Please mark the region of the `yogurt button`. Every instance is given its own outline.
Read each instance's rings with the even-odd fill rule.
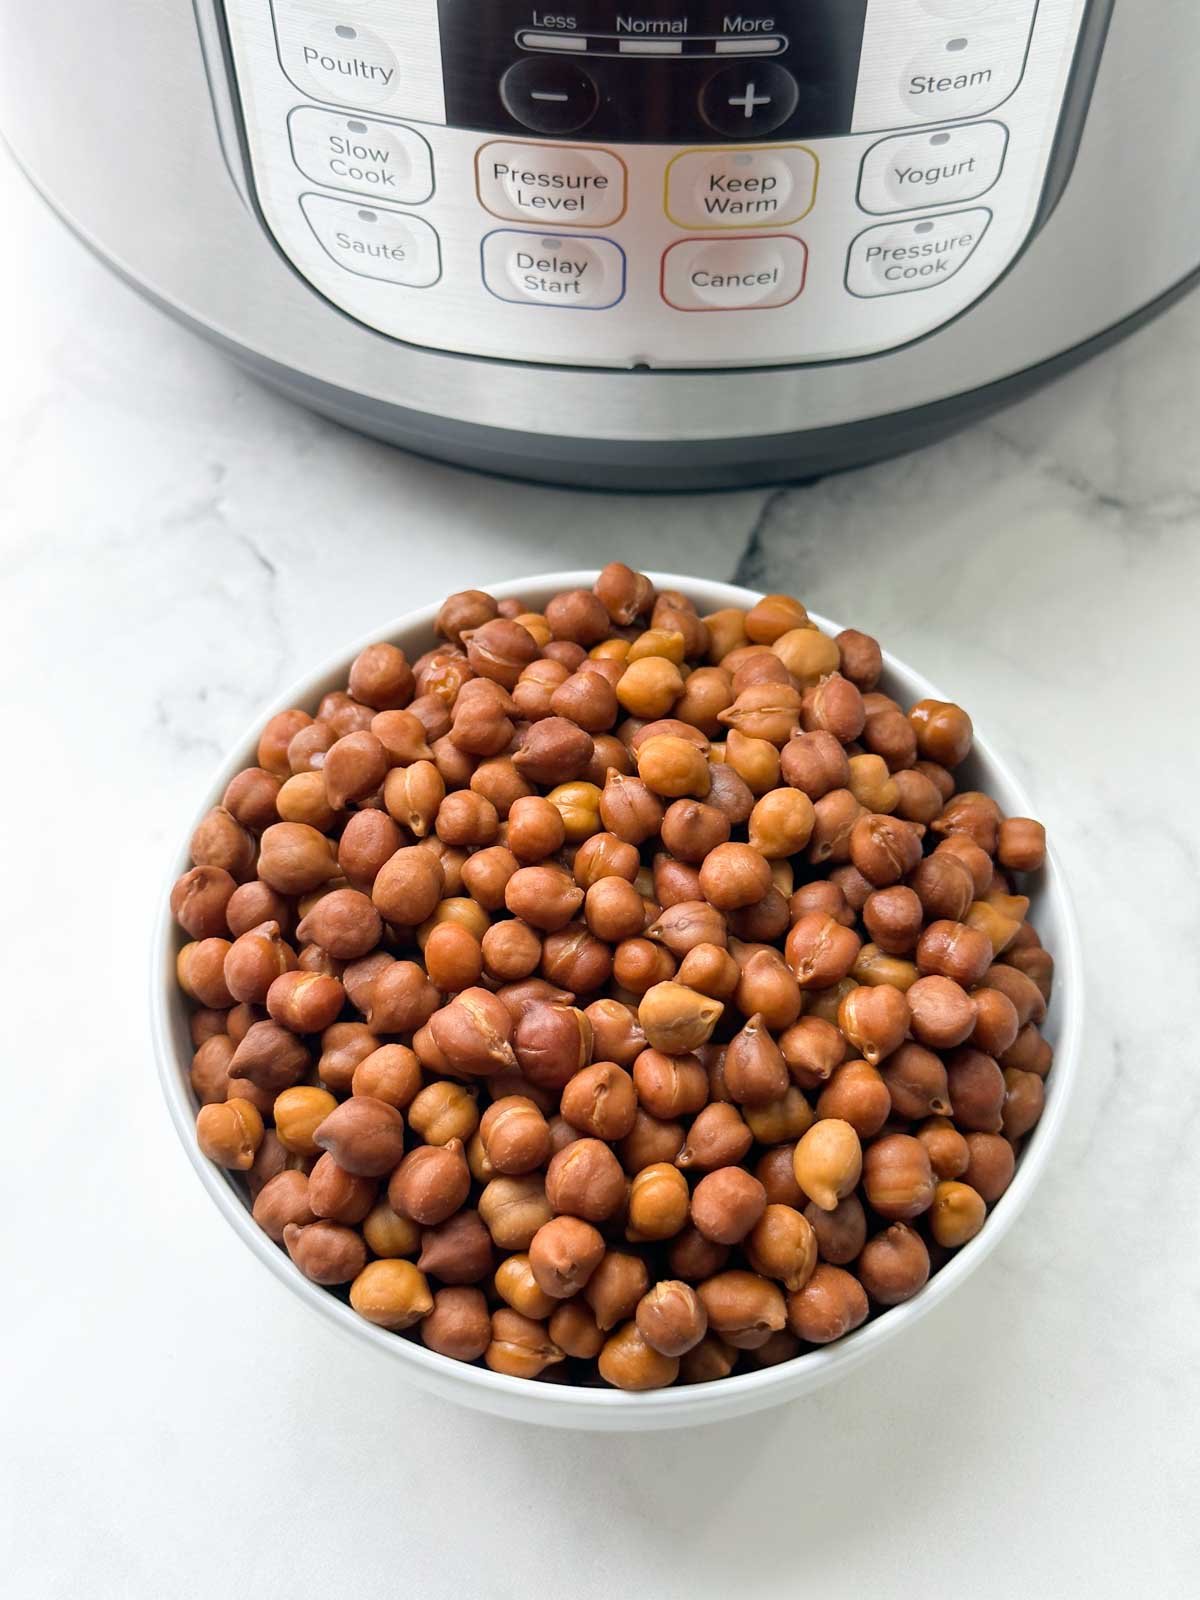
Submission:
[[[731,239],[692,239],[679,241],[665,252],[662,265],[662,296],[668,304],[682,311],[729,311],[773,308],[791,302],[802,292],[807,272],[808,251],[802,240],[784,235]]]
[[[602,310],[615,304],[623,297],[625,284],[625,255],[612,241],[588,236],[553,236],[498,229],[483,239],[482,263],[485,286],[498,298],[514,303],[572,309]]]
[[[1001,122],[991,121],[904,135],[879,141],[864,156],[859,187],[859,205],[868,212],[882,213],[974,199],[990,189],[1002,171],[1008,140],[1008,130]]]

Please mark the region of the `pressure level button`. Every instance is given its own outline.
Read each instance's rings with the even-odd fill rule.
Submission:
[[[514,119],[533,131],[546,134],[568,134],[583,128],[594,116],[599,104],[598,90],[590,74],[574,62],[555,58],[530,56],[512,65],[501,79],[500,92],[504,107]]]

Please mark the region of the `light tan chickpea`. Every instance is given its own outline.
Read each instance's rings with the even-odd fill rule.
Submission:
[[[630,1240],[650,1241],[670,1238],[681,1231],[687,1221],[690,1197],[686,1179],[677,1168],[665,1162],[658,1162],[645,1167],[635,1175],[629,1193],[626,1235]]]
[[[496,1269],[494,1280],[496,1292],[514,1310],[524,1316],[542,1322],[549,1317],[558,1303],[555,1298],[545,1293],[538,1285],[531,1268],[528,1253],[520,1252],[507,1257]]]
[[[936,1185],[930,1215],[930,1229],[937,1243],[946,1248],[957,1249],[974,1237],[981,1229],[986,1219],[986,1205],[983,1197],[966,1183],[954,1181],[941,1181]]]
[[[412,1326],[430,1313],[433,1307],[433,1298],[424,1275],[412,1262],[401,1258],[372,1261],[355,1277],[350,1290],[350,1303],[355,1310],[368,1321],[392,1331],[399,1331]]]
[[[853,1192],[862,1173],[863,1153],[858,1134],[850,1124],[838,1117],[817,1121],[797,1142],[793,1157],[795,1177],[803,1192],[823,1210],[833,1211],[841,1199]]]
[[[438,1080],[422,1088],[412,1100],[407,1113],[409,1124],[429,1145],[446,1145],[452,1138],[467,1142],[479,1126],[480,1116],[475,1095],[463,1085],[447,1080]]]

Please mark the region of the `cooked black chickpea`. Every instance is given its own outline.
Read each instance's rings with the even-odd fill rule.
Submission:
[[[252,765],[236,772],[196,830],[169,904],[181,931],[176,976],[190,1006],[197,1144],[246,1189],[256,1223],[311,1281],[336,1289],[369,1322],[445,1356],[520,1378],[608,1384],[633,1393],[785,1363],[913,1297],[943,1262],[984,1227],[1041,1115],[1054,1052],[1044,1030],[1054,964],[1026,917],[1048,845],[1040,822],[1011,816],[957,774],[972,750],[972,721],[959,705],[928,699],[909,707],[891,697],[878,642],[854,628],[829,638],[787,594],[709,614],[619,562],[585,588],[514,602],[469,588],[447,598],[423,652],[380,641],[358,653],[343,686],[266,724]]]

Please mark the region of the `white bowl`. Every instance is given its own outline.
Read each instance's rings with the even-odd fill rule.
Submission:
[[[180,1140],[206,1190],[244,1243],[303,1301],[349,1336],[372,1346],[424,1388],[445,1397],[507,1418],[556,1426],[612,1431],[656,1429],[712,1422],[770,1407],[811,1391],[848,1371],[913,1326],[957,1288],[998,1245],[1023,1209],[1049,1160],[1066,1116],[1080,1052],[1083,984],[1076,922],[1053,851],[1033,893],[1033,918],[1057,965],[1056,986],[1045,1031],[1056,1047],[1043,1116],[1025,1145],[1012,1184],[993,1209],[983,1230],[944,1266],[914,1299],[882,1313],[845,1339],[782,1364],[720,1381],[637,1394],[515,1379],[438,1355],[424,1346],[372,1326],[331,1293],[308,1280],[252,1220],[244,1194],[224,1171],[201,1156],[193,1133],[196,1105],[187,1077],[192,1053],[186,1003],[175,982],[175,952],[182,941],[167,904],[170,883],[189,865],[184,842],[164,884],[152,975],[153,1028],[162,1084]],[[291,705],[314,706],[324,692],[344,685],[349,663],[364,645],[385,637],[415,657],[431,645],[436,607],[430,606],[378,627],[265,709],[214,778],[195,820],[220,800],[229,778],[254,761],[258,731],[270,715]],[[1006,766],[977,732],[973,754],[963,772],[970,785],[988,790],[1008,814],[1030,815],[1030,805]],[[759,596],[736,586],[671,574],[651,574],[657,585],[689,594],[702,613],[733,606],[749,607]],[[489,587],[497,599],[516,595],[539,605],[560,589],[592,585],[595,572],[542,574]],[[906,704],[927,697],[948,698],[908,667],[885,654],[884,688]],[[821,628],[835,634],[841,625],[813,616]]]

